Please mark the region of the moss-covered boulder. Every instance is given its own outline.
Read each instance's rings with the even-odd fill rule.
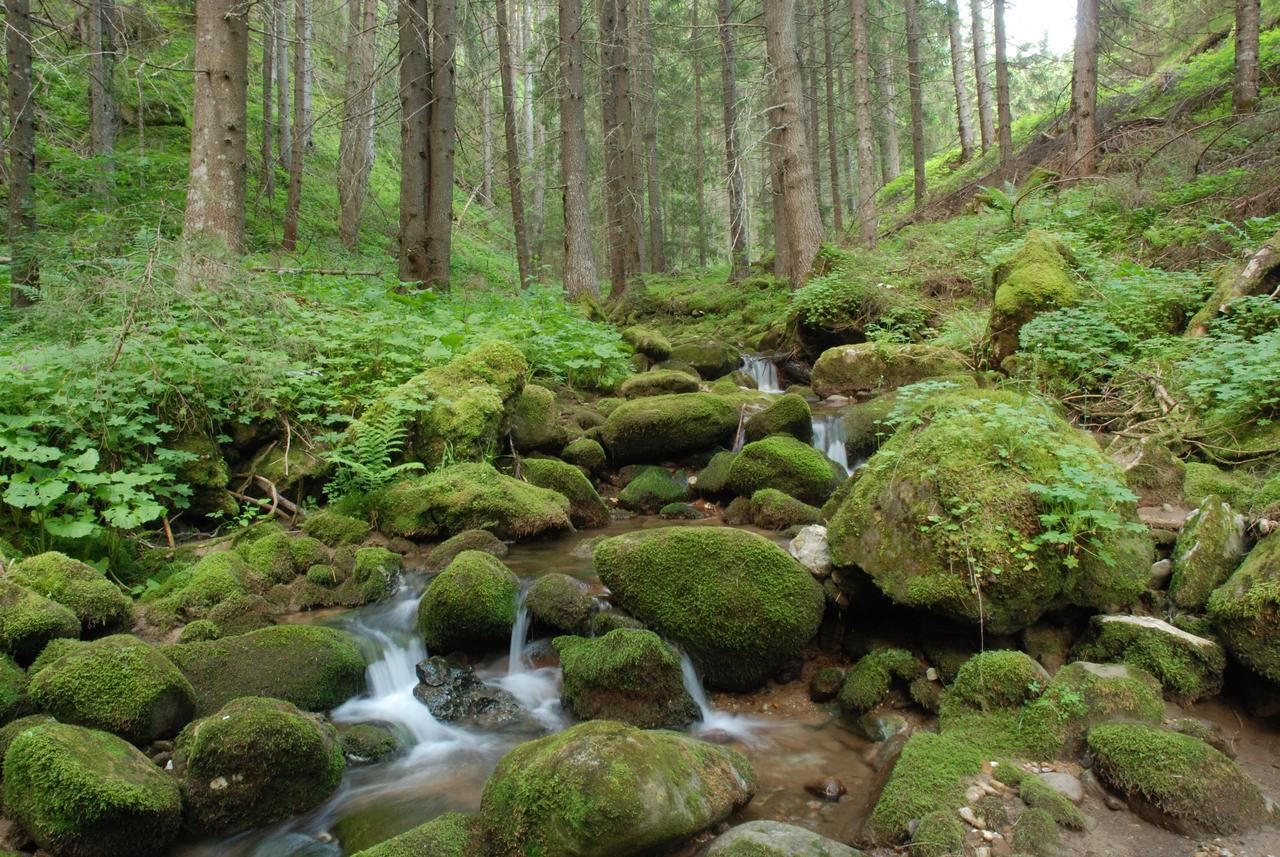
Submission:
[[[984,712],[1000,708],[1015,708],[1040,695],[1049,683],[1049,674],[1038,662],[1025,653],[1014,650],[991,650],[974,655],[961,666],[949,691],[949,700]]]
[[[1174,696],[1189,701],[1216,694],[1221,688],[1226,658],[1221,646],[1216,642],[1187,632],[1154,617],[1119,615],[1101,615],[1093,617],[1087,634],[1075,651],[1075,657],[1085,660],[1126,663],[1148,671]]]
[[[449,812],[367,849],[357,852],[353,857],[473,857],[486,853],[482,835],[477,818],[454,812]]]
[[[195,694],[191,685],[175,665],[153,646],[131,635],[116,635],[89,642],[68,642],[51,658],[41,657],[38,671],[33,671],[30,687],[32,698],[40,709],[61,721],[112,732],[138,744],[173,736],[192,719],[195,711]]]
[[[537,625],[565,634],[582,634],[588,630],[591,618],[596,609],[596,604],[586,584],[580,580],[561,573],[549,573],[538,577],[529,588],[524,598],[524,607]]]
[[[432,549],[425,562],[424,569],[430,572],[439,571],[448,566],[459,553],[468,550],[479,550],[501,559],[507,555],[509,549],[506,543],[486,530],[480,529],[464,530],[449,538]]]
[[[762,439],[773,434],[786,434],[791,435],[807,443],[812,438],[813,430],[811,409],[803,397],[793,394],[784,394],[749,418],[744,425],[745,439],[750,442]]]
[[[515,398],[510,409],[510,434],[512,442],[519,452],[553,451],[563,445],[565,438],[559,419],[559,410],[554,391],[535,384],[527,384]]]
[[[905,840],[908,836],[911,823],[934,811],[953,811],[965,804],[966,785],[979,774],[983,764],[991,756],[971,743],[943,734],[916,731],[907,741],[874,807],[866,828],[868,835],[878,844],[891,844]]]
[[[1245,555],[1245,519],[1216,495],[1210,495],[1188,519],[1180,532],[1172,554],[1173,570],[1169,588],[1169,596],[1174,605],[1182,609],[1197,612],[1202,611],[1213,591],[1230,577]]]
[[[809,572],[777,545],[757,535],[728,528],[668,527],[634,532],[602,541],[595,549],[594,560],[598,574],[624,608],[651,629],[684,647],[712,687],[742,689],[758,686],[807,643],[817,631],[825,604],[822,589]]]
[[[919,411],[917,421],[902,428],[864,465],[830,520],[828,536],[836,566],[857,566],[867,572],[882,591],[898,604],[930,610],[1004,634],[1026,627],[1052,607],[1065,604],[1095,608],[1131,603],[1145,590],[1154,550],[1137,521],[1136,507],[1117,470],[1092,441],[1036,399],[1005,392],[973,390],[942,394]],[[1065,514],[1105,515],[1110,527],[1064,539],[1064,523],[1046,525],[1042,515],[1061,515]]]
[[[446,537],[471,529],[485,529],[502,539],[525,539],[572,528],[569,513],[570,501],[559,493],[529,484],[500,473],[489,464],[473,463],[452,465],[425,476],[398,482],[372,497],[379,528],[390,535],[429,539]]]
[[[598,441],[590,438],[583,437],[573,441],[564,447],[560,454],[561,459],[581,469],[585,474],[590,475],[598,473],[605,465],[607,458],[604,448]]]
[[[728,490],[728,481],[732,466],[737,457],[738,453],[725,450],[717,452],[713,455],[705,467],[698,473],[693,486],[696,493],[702,496],[715,496]]]
[[[464,551],[429,583],[419,605],[418,628],[431,652],[446,653],[458,650],[481,652],[505,645],[509,640],[516,616],[516,600],[519,593],[519,580],[513,572],[492,555],[478,551]]]
[[[924,672],[924,667],[913,654],[902,649],[890,648],[871,652],[859,659],[846,675],[837,697],[842,712],[849,717],[854,718],[878,706],[889,693],[896,678],[904,683],[914,680]]]
[[[670,361],[687,364],[697,371],[702,379],[713,380],[730,373],[742,363],[741,353],[730,344],[707,339],[701,339],[684,342],[674,345],[670,354]]]
[[[276,624],[276,610],[264,597],[257,595],[248,595],[229,599],[218,604],[208,611],[208,621],[217,626],[219,637],[231,636],[246,633]]]
[[[798,500],[783,492],[775,489],[767,488],[756,491],[751,497],[754,524],[763,529],[781,531],[792,527],[813,524],[819,521],[821,514],[820,509]]]
[[[235,551],[220,551],[203,556],[194,566],[176,573],[166,579],[158,590],[143,596],[143,612],[150,623],[163,627],[171,627],[179,623],[207,617],[212,609],[224,602],[260,593],[266,586],[262,578]]]
[[[485,786],[479,815],[494,854],[531,855],[573,854],[579,857],[637,857],[687,842],[695,834],[724,820],[749,801],[757,786],[748,761],[736,751],[673,732],[640,730],[621,723],[597,720],[580,724],[561,733],[522,744],[504,756]]]
[[[51,640],[59,638],[78,638],[81,631],[81,624],[76,614],[67,608],[7,579],[0,579],[0,651],[22,664],[29,664]]]
[[[672,647],[652,632],[644,630],[616,629],[600,637],[563,636],[555,638],[554,645],[560,657],[564,677],[561,699],[566,710],[581,720],[617,720],[642,728],[683,729],[699,718],[699,709],[683,686],[680,657]]]
[[[812,388],[821,399],[834,395],[865,397],[941,375],[964,372],[966,368],[960,354],[945,347],[921,344],[861,343],[852,345],[840,345],[825,351],[813,365]]]
[[[1256,783],[1235,763],[1200,739],[1137,723],[1112,723],[1095,727],[1088,733],[1088,747],[1093,756],[1093,770],[1101,781],[1130,798],[1137,808],[1179,830],[1191,834],[1231,834],[1261,824],[1267,817],[1267,808]]]
[[[176,741],[174,761],[181,783],[187,825],[195,831],[228,833],[277,821],[305,812],[323,802],[338,786],[346,763],[334,727],[278,698],[246,697],[231,701],[213,715],[188,725]]]
[[[610,520],[610,511],[591,483],[578,467],[562,461],[551,459],[527,459],[522,464],[524,478],[531,484],[555,491],[568,499],[570,503],[570,517],[573,524],[581,528],[596,528],[606,526]]]
[[[623,396],[628,399],[633,399],[652,396],[698,392],[700,383],[699,379],[682,371],[674,370],[655,369],[635,375],[622,382],[619,389]]]
[[[219,513],[234,515],[238,508],[235,499],[228,493],[229,473],[225,460],[217,443],[206,435],[193,433],[176,438],[167,444],[168,449],[191,456],[178,464],[175,475],[178,481],[188,486],[191,492],[188,501],[190,511],[198,515],[212,515]]]
[[[774,488],[811,505],[819,505],[825,501],[842,479],[843,474],[823,453],[790,435],[773,435],[744,446],[731,466],[728,483],[729,489],[741,496],[750,496],[760,489]]]
[[[11,580],[70,609],[80,621],[84,634],[91,634],[127,626],[133,619],[132,602],[119,588],[94,568],[58,552],[47,552],[26,559],[11,568],[8,575]]]
[[[304,532],[331,547],[359,544],[366,538],[371,530],[371,526],[365,521],[354,518],[329,510],[323,510],[309,515],[303,523]]]
[[[754,820],[734,827],[716,838],[706,852],[706,857],[861,857],[862,852],[798,826],[767,820]]]
[[[398,755],[405,747],[392,729],[387,726],[376,723],[346,723],[337,725],[339,740],[348,763],[359,765],[380,762]]]
[[[731,444],[738,425],[738,414],[735,408],[721,397],[707,393],[687,393],[672,395],[654,396],[625,401],[610,412],[601,431],[601,439],[613,459],[618,463],[664,461],[709,448]]]
[[[988,326],[988,358],[991,365],[998,367],[1002,361],[1017,350],[1019,332],[1024,325],[1041,312],[1072,306],[1081,299],[1080,291],[1073,278],[1069,265],[1070,253],[1066,246],[1052,235],[1039,230],[1032,230],[1016,253],[993,270],[994,299]]]
[[[1275,683],[1280,683],[1280,533],[1274,533],[1256,544],[1236,571],[1209,598],[1206,611],[1219,630],[1222,640],[1232,656],[1255,673]]]
[[[654,361],[663,361],[670,357],[672,348],[669,339],[660,332],[649,328],[638,326],[632,326],[622,330],[621,335],[624,341],[633,347],[636,352],[644,355]]]
[[[943,810],[927,813],[921,820],[912,834],[909,852],[911,857],[946,857],[964,852],[964,842],[966,830],[954,813]]]
[[[618,503],[623,509],[642,514],[654,514],[666,505],[687,499],[690,494],[689,481],[684,471],[669,472],[665,468],[657,466],[645,466],[634,469],[632,476],[618,495]]]
[[[1105,664],[1077,661],[1060,668],[1039,697],[1027,705],[1021,717],[1023,736],[1031,756],[1039,758],[1075,758],[1083,751],[1086,734],[1095,725],[1114,720],[1159,723],[1165,711],[1160,682],[1146,670],[1125,664]]]
[[[166,853],[181,829],[182,805],[177,783],[128,742],[108,733],[49,721],[20,731],[13,738],[4,757],[4,801],[6,815],[16,821],[41,848],[58,857],[117,857],[124,854],[146,857]]]
[[[308,566],[300,567],[295,561],[292,538],[285,532],[274,532],[249,542],[243,542],[235,547],[236,551],[254,573],[254,577],[268,585],[290,582],[297,574],[306,572]],[[327,552],[325,558],[326,562],[328,558]]]
[[[361,688],[366,664],[356,640],[345,631],[319,626],[281,625],[211,641],[172,644],[161,647],[162,652],[180,668],[196,692],[196,716],[207,716],[235,698],[247,696],[268,696],[289,702],[307,711],[327,711],[357,694]]]
[[[0,725],[6,724],[29,713],[32,705],[29,692],[29,680],[26,672],[14,661],[6,655],[0,655]]]
[[[1185,477],[1185,465],[1160,438],[1147,437],[1117,444],[1108,450],[1110,456],[1123,471],[1127,485],[1139,496],[1140,504],[1146,506],[1158,506],[1164,504],[1178,504],[1182,502]]]

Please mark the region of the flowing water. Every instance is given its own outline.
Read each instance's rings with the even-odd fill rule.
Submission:
[[[846,447],[842,413],[814,414],[813,423],[812,446],[822,452],[830,459],[841,467],[844,473],[848,474],[851,470]]]
[[[744,362],[742,371],[753,379],[761,392],[772,393],[782,393],[783,389],[780,385],[779,378],[776,366],[769,357],[762,355],[748,355],[743,358]]]

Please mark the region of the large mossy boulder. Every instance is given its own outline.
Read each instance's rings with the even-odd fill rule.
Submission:
[[[195,831],[229,833],[279,821],[310,810],[324,801],[338,786],[346,763],[335,728],[316,716],[306,714],[288,702],[264,697],[244,697],[230,702],[214,714],[189,725],[176,741],[174,761],[181,785],[187,825]]]
[[[728,486],[736,495],[749,497],[757,491],[769,488],[776,489],[811,505],[821,505],[841,481],[844,474],[822,452],[789,435],[772,435],[761,440],[746,444],[733,462],[729,473]]]
[[[353,857],[475,857],[486,853],[482,835],[477,818],[454,812],[449,812],[367,849],[357,852]]]
[[[681,661],[674,649],[655,634],[646,630],[616,629],[598,638],[571,636],[557,637],[554,642],[563,670],[562,703],[567,711],[582,720],[617,720],[642,728],[683,729],[699,718],[699,709],[683,685]]]
[[[158,739],[171,737],[190,721],[195,711],[195,694],[191,685],[175,665],[152,645],[130,635],[117,635],[89,642],[67,641],[53,644],[55,651],[42,654],[31,677],[31,696],[40,709],[61,721],[112,732],[140,745]]]
[[[621,605],[643,624],[686,649],[711,686],[727,689],[747,689],[760,685],[814,636],[822,618],[824,599],[822,589],[809,572],[777,545],[758,535],[729,528],[669,527],[634,532],[602,541],[593,552],[597,573]]]
[[[862,852],[798,826],[770,820],[755,820],[736,826],[716,838],[706,852],[706,857],[861,857]]]
[[[307,711],[327,711],[357,694],[361,689],[366,663],[355,638],[345,631],[320,626],[280,625],[217,640],[172,644],[161,647],[162,652],[180,668],[196,692],[196,716],[207,716],[235,698],[249,696],[268,696],[289,702]]]
[[[178,482],[185,484],[191,491],[187,506],[192,513],[199,515],[213,515],[219,513],[234,515],[238,510],[237,503],[227,489],[230,479],[229,470],[218,444],[206,435],[193,433],[176,438],[166,445],[169,450],[184,453],[190,457],[178,464],[175,475]]]
[[[147,857],[166,853],[181,829],[182,805],[177,782],[126,741],[106,732],[46,721],[17,732],[4,755],[4,811],[26,831],[39,847],[56,857],[119,857],[126,854]]]
[[[490,554],[500,559],[506,556],[509,551],[507,544],[486,530],[480,529],[464,531],[452,536],[432,549],[428,555],[424,567],[427,572],[434,572],[442,570],[460,553],[467,550],[479,550]]]
[[[637,857],[685,843],[695,835],[723,821],[749,801],[757,786],[753,771],[741,753],[678,733],[640,730],[621,723],[597,720],[585,722],[555,735],[522,744],[505,755],[485,785],[479,816],[494,855],[575,855],[579,857]]]
[[[657,369],[635,375],[622,382],[619,390],[625,398],[630,399],[662,395],[698,392],[700,384],[699,379],[685,372],[672,369]]]
[[[171,627],[182,622],[205,618],[220,604],[258,594],[265,590],[265,581],[234,551],[218,551],[204,556],[193,566],[173,574],[155,592],[142,596],[142,611],[149,623],[162,627]]]
[[[607,460],[607,456],[603,447],[598,441],[587,437],[583,437],[575,440],[564,447],[560,454],[561,459],[579,468],[587,475],[595,474],[603,468]]]
[[[1202,611],[1214,589],[1226,581],[1242,560],[1246,551],[1244,518],[1216,495],[1210,495],[1190,516],[1180,532],[1172,553],[1173,569],[1169,587],[1169,596],[1174,605],[1182,609],[1197,612]]]
[[[936,376],[965,372],[966,368],[961,354],[945,347],[921,344],[860,343],[838,346],[824,351],[813,366],[812,385],[815,394],[822,398],[837,395],[852,397],[867,397]]]
[[[331,547],[359,544],[367,537],[371,529],[367,521],[361,520],[330,510],[322,510],[310,514],[303,523],[303,530],[308,535]]]
[[[1139,813],[1189,835],[1237,833],[1264,822],[1269,811],[1256,783],[1234,762],[1202,740],[1140,723],[1111,723],[1095,727],[1088,733],[1088,746],[1093,758],[1093,770],[1101,781],[1117,791],[1128,796]]]
[[[988,327],[988,358],[991,365],[997,367],[1018,349],[1020,329],[1039,313],[1071,306],[1081,299],[1080,291],[1073,278],[1069,264],[1072,255],[1066,245],[1053,236],[1040,230],[1032,230],[1016,253],[993,270],[992,275],[995,292]]]
[[[1083,749],[1088,731],[1098,724],[1114,720],[1159,723],[1164,713],[1161,684],[1146,670],[1126,664],[1100,664],[1076,660],[1057,671],[1040,696],[1028,704],[1021,717],[1023,737],[1031,755],[1044,759],[1078,757]]]
[[[709,448],[731,444],[739,420],[737,410],[723,398],[709,393],[686,393],[673,395],[651,396],[624,402],[610,412],[601,431],[601,439],[614,461],[620,463],[664,461]]]
[[[1131,603],[1145,590],[1154,550],[1137,521],[1136,507],[1117,470],[1092,441],[1038,400],[1003,391],[955,391],[933,398],[868,461],[831,517],[828,536],[836,567],[856,566],[867,572],[881,590],[898,604],[926,609],[1000,633],[1020,631],[1056,605],[1102,608]],[[1109,527],[1067,539],[1062,515],[1104,516]]]
[[[597,606],[588,586],[579,579],[555,572],[539,576],[530,586],[525,595],[524,607],[537,625],[564,634],[582,634],[588,630],[592,615],[596,612]]]
[[[1211,594],[1207,604],[1207,613],[1214,622],[1227,649],[1234,658],[1256,674],[1274,683],[1280,683],[1280,533],[1273,533],[1255,546],[1235,572]]]
[[[0,579],[0,651],[15,659],[19,664],[28,664],[42,651],[50,640],[61,638],[78,638],[81,631],[81,624],[76,614],[67,608],[7,579]]]
[[[554,451],[562,446],[565,439],[564,432],[559,422],[559,408],[553,390],[535,384],[527,384],[513,401],[510,410],[510,438],[516,449],[521,452]]]
[[[1092,618],[1088,632],[1074,652],[1077,657],[1085,660],[1126,663],[1148,671],[1174,696],[1189,701],[1213,695],[1221,690],[1226,660],[1222,647],[1215,641],[1192,634],[1154,617],[1122,615],[1100,615]]]
[[[617,496],[618,503],[622,508],[640,514],[653,514],[669,504],[683,501],[689,497],[690,489],[689,481],[684,471],[669,472],[665,468],[654,465],[647,465],[632,469],[632,476]]]
[[[27,673],[11,658],[6,655],[0,655],[0,725],[6,724],[29,713],[32,707],[29,691],[29,679]]]
[[[713,496],[721,494],[727,490],[729,476],[733,463],[739,453],[723,450],[714,454],[704,468],[697,474],[696,481],[693,486],[696,493],[702,496]]]
[[[80,620],[83,633],[90,634],[128,626],[133,617],[132,602],[119,588],[94,568],[58,552],[51,551],[28,558],[14,566],[9,572],[10,579],[70,609]]]
[[[654,361],[662,361],[668,359],[671,354],[671,343],[665,335],[653,329],[639,326],[632,326],[622,330],[621,335],[624,341],[631,345],[636,352],[644,355]]]
[[[961,666],[949,690],[949,700],[981,711],[1020,707],[1026,702],[1039,696],[1049,683],[1049,675],[1041,664],[1023,652],[1014,650],[989,650],[974,655]]]
[[[444,653],[455,651],[483,652],[508,643],[516,617],[516,600],[519,593],[519,580],[513,572],[492,555],[479,551],[463,551],[430,582],[419,604],[418,629],[423,636],[429,651]]]
[[[610,511],[590,481],[577,466],[561,461],[552,459],[527,459],[522,464],[524,477],[530,484],[555,491],[568,499],[570,503],[570,518],[575,527],[596,528],[606,526],[610,520]]]
[[[488,463],[453,464],[431,474],[393,484],[373,497],[378,528],[390,535],[427,539],[444,538],[466,530],[484,529],[503,539],[525,539],[572,528],[569,500],[559,493],[529,484],[500,473]]]
[[[947,810],[953,811],[965,804],[967,783],[979,774],[990,754],[969,742],[949,735],[921,731],[911,735],[901,752],[867,822],[866,832],[876,844],[888,845],[905,840],[908,836],[913,822],[934,811]]]
[[[789,434],[807,443],[813,436],[813,420],[810,406],[803,397],[793,393],[789,393],[781,396],[748,419],[744,426],[744,434],[746,441],[750,442],[762,439],[773,434]]]
[[[714,380],[728,374],[742,364],[741,352],[730,344],[708,339],[699,339],[676,344],[671,350],[669,360],[673,363],[682,363],[692,367],[702,379]]]
[[[845,676],[837,694],[837,700],[842,712],[852,720],[879,705],[889,693],[896,678],[905,684],[918,678],[924,671],[924,667],[916,657],[906,650],[895,648],[887,648],[868,653],[858,660]]]

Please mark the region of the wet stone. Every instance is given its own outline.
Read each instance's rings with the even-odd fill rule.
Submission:
[[[848,793],[845,785],[840,779],[830,776],[825,776],[807,782],[804,786],[806,792],[830,802],[838,802],[841,797]]]
[[[415,667],[420,682],[414,689],[414,696],[429,709],[437,721],[462,722],[486,728],[494,728],[522,724],[527,720],[527,715],[514,696],[506,690],[489,686],[475,676],[472,668],[456,666],[441,657],[432,657],[421,662]]]

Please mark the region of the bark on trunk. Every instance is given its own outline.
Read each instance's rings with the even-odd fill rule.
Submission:
[[[430,112],[430,73],[427,16],[427,0],[397,0],[397,10],[400,66],[399,75],[399,96],[401,107],[401,146],[399,275],[401,280],[423,283],[427,278],[425,251],[426,219],[426,189],[428,166],[427,132]]]
[[[103,168],[109,174],[114,168],[113,158],[117,123],[114,96],[114,72],[115,60],[114,37],[114,10],[112,0],[91,0],[86,18],[87,42],[89,58],[90,141],[93,154],[103,159]]]
[[[717,17],[722,60],[722,94],[729,218],[729,248],[731,264],[731,282],[737,282],[745,277],[749,263],[748,253],[745,178],[741,161],[738,122],[736,72],[736,51],[732,23],[733,0],[720,0]]]
[[[956,101],[958,130],[961,147],[961,161],[966,162],[973,157],[975,146],[975,138],[972,113],[967,85],[967,66],[962,34],[960,16],[957,0],[947,0],[948,29],[953,82]]]
[[[564,247],[564,286],[569,295],[598,295],[599,291],[592,242],[590,215],[590,174],[588,166],[584,90],[582,31],[582,0],[559,0],[559,55],[562,86],[560,103],[561,141],[561,166],[563,186],[563,213],[565,224]]]
[[[431,108],[428,129],[428,160],[426,215],[426,249],[427,286],[446,292],[450,284],[450,268],[452,221],[452,198],[454,182],[454,148],[456,127],[456,48],[458,29],[455,0],[433,0],[431,24]]]
[[[36,225],[34,208],[35,202],[32,180],[35,169],[35,114],[32,84],[31,30],[29,0],[6,0],[5,38],[8,92],[8,116],[11,126],[7,147],[9,156],[7,236],[11,250],[10,289],[10,302],[13,307],[29,306],[34,300],[39,277],[38,261],[32,245]]]
[[[1099,26],[1099,0],[1077,0],[1077,29],[1074,50],[1069,126],[1067,175],[1076,177],[1093,174],[1096,170],[1098,161],[1098,133],[1096,109]]]
[[[822,23],[824,42],[825,88],[826,104],[825,114],[828,145],[829,177],[833,222],[834,227],[838,235],[843,233],[843,217],[839,165],[839,138],[836,132],[834,66],[830,11],[833,0],[819,0],[822,4]]]
[[[313,149],[312,128],[313,101],[312,90],[312,81],[314,72],[312,58],[312,23],[310,6],[305,3],[300,7],[301,19],[295,35],[299,42],[301,50],[301,61],[296,64],[295,74],[301,77],[300,96],[300,107],[296,112],[303,126],[305,149]]]
[[[372,163],[369,156],[372,130],[374,42],[376,28],[377,0],[350,0],[350,31],[347,48],[347,68],[339,146],[338,183],[340,241],[349,250],[356,246],[362,209]]]
[[[276,131],[273,112],[274,106],[274,93],[275,17],[274,6],[270,4],[263,7],[264,25],[262,44],[262,132],[260,189],[267,198],[268,211],[270,211],[274,194],[275,165],[273,161],[273,141]]]
[[[880,151],[883,182],[887,184],[901,174],[901,155],[896,112],[897,94],[893,60],[893,45],[890,36],[890,19],[891,10],[882,5],[882,13],[877,28],[876,80],[881,122],[881,140]]]
[[[703,138],[703,129],[701,32],[699,24],[699,12],[700,0],[691,0],[691,46],[694,82],[694,127],[695,149],[695,195],[697,222],[697,248],[700,267],[705,267],[707,263],[706,219],[705,202],[705,154]]]
[[[1000,158],[1002,166],[1010,164],[1013,154],[1012,147],[1010,102],[1005,23],[1005,0],[994,0],[994,29],[996,72],[996,89]]]
[[[993,117],[992,97],[989,77],[985,30],[982,14],[982,0],[970,0],[975,78],[979,111],[979,120],[982,151],[986,152],[996,143],[996,135]]]
[[[517,139],[516,100],[507,0],[496,0],[497,36],[502,91],[506,153],[519,281],[522,289],[532,282],[531,262],[525,218],[519,148]]]
[[[907,37],[909,96],[911,108],[914,193],[914,202],[917,207],[923,204],[926,193],[926,184],[924,142],[924,119],[919,42],[920,38],[919,25],[915,0],[904,0]]]
[[[640,270],[640,203],[638,189],[634,181],[633,132],[633,113],[630,96],[628,0],[601,0],[600,18],[602,119],[606,172],[605,200],[608,212],[611,300],[620,300],[626,291],[628,276]]]
[[[1260,0],[1236,0],[1235,66],[1234,71],[1233,103],[1236,114],[1254,112],[1259,94],[1259,36]]]
[[[665,255],[663,217],[657,137],[657,98],[652,40],[652,24],[649,0],[638,0],[639,18],[637,25],[641,63],[641,89],[645,94],[643,98],[643,137],[649,225],[649,252],[650,270],[655,273],[664,272],[667,267]]]
[[[307,0],[296,0],[296,10],[294,52],[294,106],[293,133],[289,171],[289,181],[281,247],[289,252],[296,250],[304,157],[309,136],[306,89],[309,76],[305,35],[308,29],[309,14],[307,10]]]
[[[482,154],[482,169],[481,190],[482,202],[489,207],[493,207],[493,138],[492,123],[491,88],[489,78],[485,74],[481,92]]]
[[[289,77],[289,0],[271,0],[275,23],[275,67],[278,132],[277,146],[280,166],[288,170],[292,159],[292,143]]]
[[[816,196],[821,201],[821,173],[819,116],[817,42],[814,27],[814,13],[809,0],[805,0],[797,9],[804,23],[803,36],[803,46],[801,56],[802,71],[807,70],[808,89],[804,103],[804,116],[806,120],[812,173]]]
[[[870,70],[867,30],[867,0],[851,0],[851,13],[853,36],[853,83],[857,132],[858,165],[859,171],[858,215],[860,236],[865,246],[873,248],[876,243],[875,179],[874,132],[871,113]]]

